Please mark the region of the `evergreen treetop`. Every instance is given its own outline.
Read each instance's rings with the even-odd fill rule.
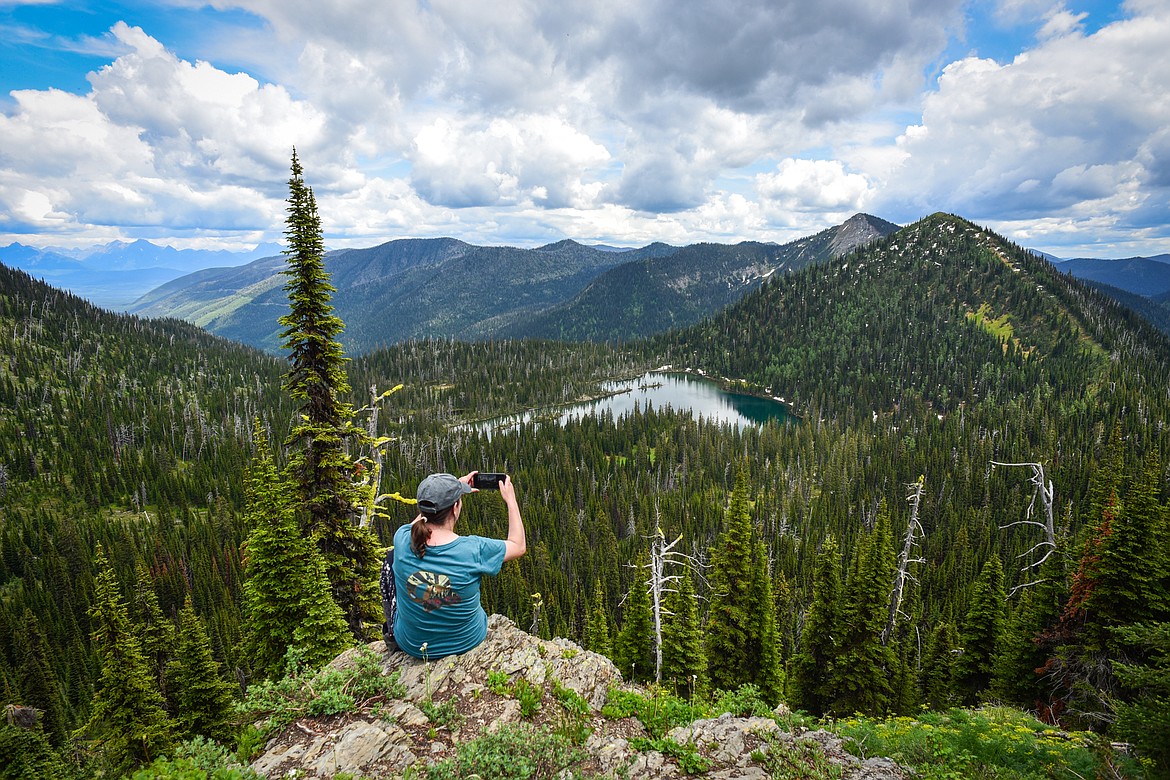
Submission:
[[[305,532],[316,540],[324,559],[333,595],[355,637],[365,638],[365,622],[376,622],[379,602],[376,581],[378,563],[376,541],[370,532],[356,523],[363,495],[355,479],[355,461],[346,447],[367,441],[367,433],[353,423],[353,408],[341,397],[351,389],[346,374],[346,359],[338,338],[344,323],[332,313],[331,295],[334,291],[324,264],[324,241],[315,197],[303,178],[303,170],[294,148],[289,183],[288,214],[285,234],[288,242],[286,282],[290,311],[278,320],[284,329],[281,335],[290,365],[283,386],[292,398],[301,403],[300,414],[285,442],[296,447],[289,459],[288,470],[294,477],[300,505],[305,514]]]
[[[101,676],[91,706],[91,716],[83,730],[93,741],[103,761],[116,777],[164,753],[172,744],[173,725],[163,709],[163,701],[131,625],[116,576],[106,557],[103,547],[99,545],[95,553],[95,562],[99,571],[96,581],[95,601],[90,610],[93,640],[101,666]]]

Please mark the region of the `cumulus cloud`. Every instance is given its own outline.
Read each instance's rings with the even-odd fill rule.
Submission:
[[[11,232],[85,230],[87,225],[154,226],[163,229],[257,230],[279,224],[289,153],[294,143],[311,150],[323,145],[324,116],[305,102],[294,100],[282,86],[260,84],[248,74],[230,74],[203,62],[183,62],[141,29],[118,23],[111,32],[127,52],[89,76],[92,91],[82,96],[55,90],[13,92],[14,109],[0,116],[0,202],[8,215],[2,228]],[[348,176],[335,163],[336,177]]]
[[[307,0],[236,0],[232,1],[269,21],[284,45],[300,52],[300,84],[314,103],[363,126],[373,147],[397,146],[417,164],[413,177],[423,197],[445,206],[520,202],[538,186],[528,187],[489,128],[496,122],[521,123],[525,117],[550,115],[604,147],[622,176],[605,188],[604,199],[640,212],[685,210],[704,203],[721,171],[799,152],[801,142],[816,129],[861,118],[883,98],[907,99],[923,87],[923,68],[944,47],[949,32],[961,23],[962,0],[917,0],[896,4],[835,0],[813,6],[796,0],[728,0],[680,5],[662,0],[571,0],[551,6],[514,0],[490,4],[437,0],[425,4],[317,3]],[[492,151],[469,150],[467,164],[440,164],[426,156],[427,144],[466,138],[470,127]],[[550,206],[580,200],[580,184],[572,194],[550,189]]]
[[[902,163],[892,171],[878,202],[898,215],[942,208],[1001,224],[1062,215],[1068,227],[1083,221],[1086,232],[1099,223],[1088,218],[1101,212],[1122,215],[1153,206],[1167,222],[1167,128],[1170,124],[1170,104],[1163,99],[1170,80],[1170,61],[1163,55],[1170,43],[1170,17],[1166,13],[1114,22],[1088,37],[1074,29],[1046,41],[1007,64],[968,57],[946,67],[936,90],[925,98],[921,123],[908,128],[897,141]],[[1114,221],[1115,230],[1126,222],[1122,217]]]
[[[863,208],[865,199],[869,191],[869,184],[864,176],[846,171],[844,165],[840,161],[820,160],[786,159],[780,163],[775,172],[757,175],[756,187],[761,197],[774,208],[784,211],[845,212],[854,212]]]
[[[523,116],[514,118],[497,118],[484,125],[441,118],[424,127],[414,138],[412,180],[419,193],[435,204],[454,207],[535,203],[552,208],[569,206],[588,208],[601,188],[598,183],[590,181],[589,171],[605,164],[610,159],[607,149],[555,116]]]
[[[928,84],[948,43],[964,35],[964,1],[728,0],[677,4],[663,0],[598,0],[394,3],[303,0],[212,0],[224,26],[179,48],[203,59],[178,57],[171,41],[124,23],[84,45],[105,48],[109,62],[92,73],[84,96],[53,90],[14,92],[0,115],[0,232],[106,235],[112,230],[278,236],[282,224],[289,149],[298,146],[332,243],[353,245],[405,235],[456,235],[472,240],[530,244],[568,236],[614,243],[724,239],[791,240],[864,209],[902,223],[942,208],[1005,228],[1044,238],[1103,230],[1148,234],[1170,218],[1170,108],[1163,97],[1170,80],[1170,25],[1164,0],[1128,0],[1121,20],[1105,24],[1054,0],[997,0],[992,17],[1035,34],[1030,48],[1008,63],[970,57],[950,63]],[[192,13],[213,13],[196,0],[163,0]],[[242,11],[257,24],[219,34]]]

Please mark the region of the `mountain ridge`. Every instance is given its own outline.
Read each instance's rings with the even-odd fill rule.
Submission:
[[[696,354],[696,361],[717,375],[747,379],[759,386],[790,393],[805,403],[816,397],[826,400],[824,387],[863,387],[861,393],[837,394],[831,406],[843,412],[854,402],[867,409],[889,409],[914,398],[942,411],[954,411],[958,402],[982,400],[1050,381],[1058,381],[1062,393],[1085,392],[1073,382],[1071,365],[1056,376],[1045,377],[1049,367],[1039,356],[1055,356],[1077,365],[1082,377],[1098,376],[1113,342],[1099,319],[1120,317],[1162,351],[1170,342],[1143,318],[1027,251],[988,230],[954,215],[935,214],[830,263],[811,266],[794,275],[776,278],[707,322],[669,337],[676,349]],[[809,350],[842,357],[831,368],[841,374],[837,382],[809,376],[802,353]],[[979,375],[976,355],[989,355],[989,350],[1003,353],[1012,366],[999,369],[1004,387]],[[961,387],[931,371],[940,361],[971,366]],[[884,356],[902,349],[921,373],[892,370]],[[813,301],[828,302],[827,309],[813,311]],[[726,352],[724,344],[736,344],[738,348]],[[746,335],[743,323],[753,323]]]
[[[1136,257],[1111,260],[1092,258],[1073,258],[1053,264],[1060,270],[1081,279],[1100,283],[1148,298],[1153,298],[1170,293],[1170,254],[1151,257]]]
[[[572,340],[623,340],[652,335],[669,329],[687,326],[733,303],[775,273],[786,273],[834,257],[898,229],[894,224],[867,214],[856,214],[842,224],[784,245],[747,241],[732,245],[702,243],[683,247],[674,252],[618,266],[602,274],[573,299],[530,320],[505,329],[504,335]]]
[[[325,255],[326,268],[337,291],[333,301],[336,312],[348,325],[341,342],[355,354],[411,338],[565,337],[564,322],[575,317],[583,323],[576,337],[602,340],[635,337],[694,322],[731,303],[772,274],[823,259],[897,227],[870,215],[857,215],[843,224],[784,246],[752,242],[729,245],[704,243],[678,248],[660,242],[618,252],[590,247],[568,238],[533,249],[471,245],[453,238],[396,240],[366,249],[333,250]],[[146,317],[171,316],[186,319],[225,337],[274,352],[279,348],[277,319],[285,306],[278,258],[266,258],[235,269],[202,271],[170,282],[143,296],[129,310]],[[601,299],[606,330],[588,323],[602,320],[590,313],[589,295]],[[551,322],[559,323],[559,332],[551,333]]]

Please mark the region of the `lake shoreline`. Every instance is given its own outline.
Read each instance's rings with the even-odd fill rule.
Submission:
[[[762,425],[769,421],[799,420],[786,401],[742,380],[711,377],[700,369],[677,368],[669,364],[602,380],[598,392],[588,393],[572,401],[527,408],[512,413],[467,421],[452,427],[456,430],[471,428],[489,434],[529,423],[564,422],[571,416],[612,412],[617,419],[644,404],[646,408],[667,406],[679,410],[688,410],[695,416],[737,425]],[[625,395],[636,395],[632,401],[609,401]]]

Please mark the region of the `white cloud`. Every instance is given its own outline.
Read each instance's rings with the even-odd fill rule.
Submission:
[[[421,129],[414,139],[412,180],[419,193],[435,204],[453,207],[534,203],[553,208],[568,206],[590,208],[600,188],[589,172],[607,163],[610,155],[605,148],[557,117],[543,116],[522,116],[513,118],[497,118],[484,125],[441,118]]]
[[[787,212],[791,211],[832,212],[854,212],[862,209],[870,188],[864,175],[847,172],[840,161],[793,159],[782,160],[774,173],[759,174],[756,178],[756,187],[761,197],[772,209]]]
[[[141,29],[118,23],[111,32],[128,51],[89,77],[92,89],[85,97],[56,90],[13,92],[14,110],[0,116],[0,202],[11,215],[2,229],[15,233],[30,231],[86,231],[91,226],[156,226],[159,233],[190,229],[232,231],[266,229],[279,224],[290,148],[294,145],[316,152],[324,143],[324,116],[305,102],[294,100],[282,86],[262,85],[246,74],[230,74],[203,62],[182,62]],[[315,173],[334,171],[338,180],[348,176],[336,161]]]
[[[897,141],[902,161],[879,190],[876,209],[889,211],[893,219],[933,210],[950,210],[998,225],[1043,218],[1072,232],[1080,224],[1085,232],[1102,227],[1092,216],[1105,212],[1115,215],[1112,230],[1125,229],[1125,214],[1155,209],[1164,225],[1170,217],[1167,194],[1168,145],[1165,127],[1170,126],[1170,104],[1164,99],[1170,80],[1170,17],[1164,14],[1116,22],[1087,37],[1075,31],[1046,41],[1007,64],[970,58],[950,64],[939,80],[938,89],[925,98],[921,124],[909,127]]]
[[[1033,26],[1036,42],[1008,64],[970,57],[947,64],[935,86],[924,81],[951,37],[965,33],[963,0],[825,0],[727,0],[680,4],[661,0],[598,0],[398,3],[369,0],[214,0],[223,14],[209,34],[184,40],[189,60],[152,33],[120,22],[107,36],[77,40],[106,47],[110,63],[92,73],[86,96],[51,90],[15,92],[0,117],[0,234],[54,230],[71,236],[108,234],[280,236],[290,147],[298,146],[332,245],[355,245],[407,235],[455,235],[472,240],[533,244],[568,236],[600,241],[792,240],[864,209],[902,223],[942,208],[1011,230],[1078,241],[1090,230],[1142,233],[1170,221],[1170,106],[1164,99],[1170,80],[1170,27],[1165,0],[1129,0],[1126,19],[1106,25],[1053,0],[999,0],[992,13],[1003,24]],[[214,13],[195,0],[163,0],[190,13]],[[263,21],[232,31],[227,25],[241,10]]]
[[[1081,32],[1083,28],[1082,22],[1089,16],[1087,12],[1073,13],[1061,7],[1053,10],[1046,18],[1045,22],[1037,34],[1037,38],[1044,41],[1067,36]]]

